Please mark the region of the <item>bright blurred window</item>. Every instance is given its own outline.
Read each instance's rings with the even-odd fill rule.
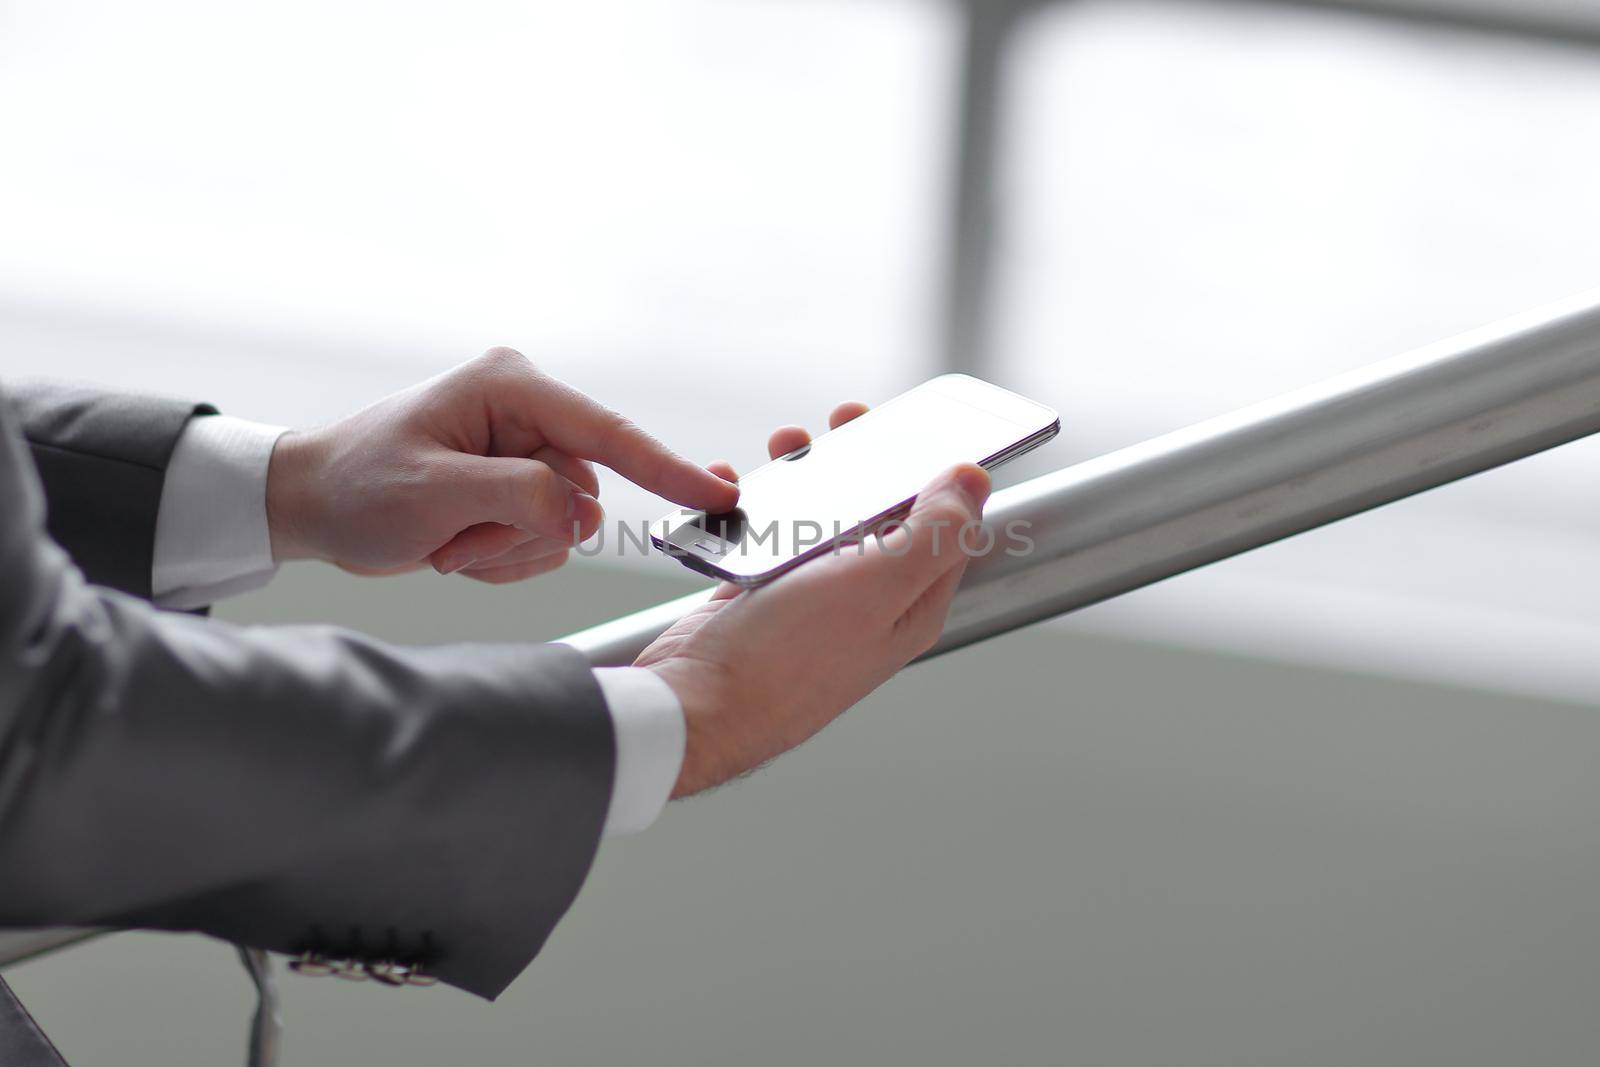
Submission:
[[[1559,44],[1290,5],[1085,0],[1041,9],[1028,20],[1011,55],[993,352],[998,376],[1055,402],[1066,428],[1050,466],[1107,451],[1600,284],[1600,46]],[[1600,643],[1600,442],[1588,440],[1187,576],[1085,613],[1081,623],[1254,653],[1269,652],[1472,684],[1503,685],[1592,701],[1600,690],[1594,650]]]
[[[751,428],[809,416],[841,396],[881,397],[920,376],[930,350],[946,145],[953,12],[914,0],[599,0],[575,5],[475,0],[446,5],[294,1],[247,9],[189,0],[138,3],[13,0],[0,8],[0,317],[0,374],[49,370],[209,395],[243,413],[285,420],[327,417],[371,396],[375,381],[396,384],[504,342],[615,401],[693,422],[730,411],[750,459],[760,450]],[[137,368],[116,352],[148,339]],[[727,449],[729,433],[690,442]],[[205,372],[182,352],[203,348]]]

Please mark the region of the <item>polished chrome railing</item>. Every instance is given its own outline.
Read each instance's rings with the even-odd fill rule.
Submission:
[[[1600,291],[1561,302],[1047,475],[996,493],[985,511],[998,547],[1013,543],[1001,535],[1013,522],[1024,521],[1035,547],[1025,556],[998,550],[970,565],[935,655],[1116,596],[1198,567],[1600,431]],[[628,664],[647,643],[708,594],[699,592],[566,637],[598,665]]]

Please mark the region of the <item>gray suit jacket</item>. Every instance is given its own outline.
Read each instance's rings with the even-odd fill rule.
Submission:
[[[165,466],[185,422],[208,407],[73,391],[32,389],[0,400],[0,926],[100,926],[202,931],[241,944],[285,952],[421,965],[448,983],[493,998],[527,965],[576,895],[592,860],[610,796],[614,754],[610,720],[592,673],[580,655],[563,647],[516,644],[404,649],[330,627],[243,628],[155,609],[137,597],[149,595],[155,517]]]

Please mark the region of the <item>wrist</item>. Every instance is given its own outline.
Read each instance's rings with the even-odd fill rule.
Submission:
[[[317,447],[312,432],[290,430],[279,437],[269,461],[266,496],[266,507],[272,555],[274,562],[318,558],[310,532],[314,525],[312,518],[316,496],[315,491]]]
[[[718,709],[727,705],[720,693],[726,686],[720,669],[708,664],[677,659],[669,659],[645,666],[663,680],[674,693],[682,710],[684,725],[684,752],[678,776],[670,795],[674,799],[688,796],[721,783],[733,774],[723,773],[722,767],[727,761],[719,751],[719,732],[714,725],[718,718]]]

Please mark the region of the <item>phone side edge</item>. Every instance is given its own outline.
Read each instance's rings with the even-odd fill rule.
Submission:
[[[930,379],[918,388],[929,388],[957,401],[987,412],[1029,431],[1029,437],[1047,431],[1053,425],[1059,431],[1060,415],[1054,408],[1009,389],[968,374],[960,373],[949,373]]]

